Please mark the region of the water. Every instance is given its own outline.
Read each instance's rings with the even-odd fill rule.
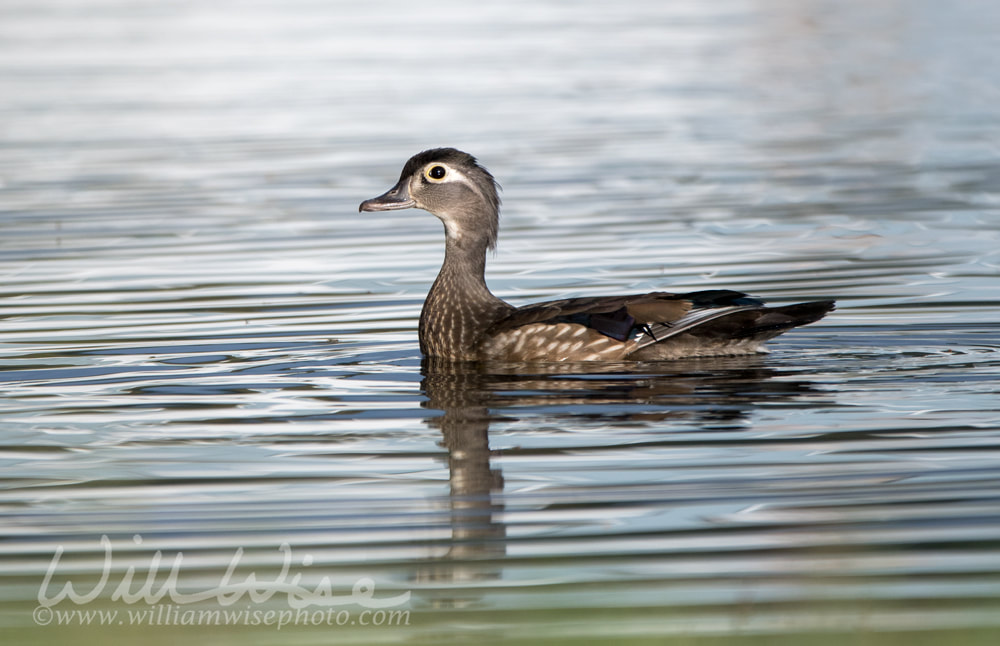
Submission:
[[[990,3],[749,2],[508,3],[471,8],[463,3],[192,2],[32,0],[0,8],[0,351],[2,355],[0,617],[10,643],[207,640],[222,643],[500,643],[778,640],[995,641],[1000,620],[1000,215],[997,208],[1000,75],[995,60],[1000,11]],[[518,304],[546,298],[664,289],[736,288],[776,301],[836,297],[837,313],[774,341],[767,356],[631,366],[493,367],[465,371],[422,365],[414,332],[421,302],[442,258],[442,228],[423,211],[358,215],[357,203],[390,187],[408,155],[443,144],[477,154],[505,186],[500,249],[487,270],[493,291]],[[210,615],[193,629],[192,610],[247,612],[227,626]],[[277,629],[290,606],[290,596],[311,613]],[[90,600],[56,599],[67,582]],[[342,598],[343,606],[306,594],[318,589]],[[72,610],[120,612],[86,620]]]

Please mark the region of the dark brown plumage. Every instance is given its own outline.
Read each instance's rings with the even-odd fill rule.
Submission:
[[[447,147],[420,152],[407,162],[396,185],[381,196],[362,202],[359,211],[381,211],[415,207],[429,211],[444,223],[446,236],[444,263],[424,303],[419,325],[420,349],[426,356],[457,360],[558,361],[606,361],[670,359],[692,356],[746,354],[761,351],[762,343],[791,328],[819,320],[835,306],[830,299],[773,308],[738,291],[711,290],[681,294],[657,292],[627,296],[564,299],[515,308],[493,295],[485,284],[485,252],[496,245],[500,202],[494,177],[469,154]]]

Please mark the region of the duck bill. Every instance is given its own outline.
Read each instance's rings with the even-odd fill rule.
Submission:
[[[415,206],[415,202],[410,196],[406,182],[402,181],[388,191],[380,196],[366,200],[359,205],[359,212],[372,211],[381,211],[396,210],[410,208]]]

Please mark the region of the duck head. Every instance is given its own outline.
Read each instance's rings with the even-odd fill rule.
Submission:
[[[384,194],[361,203],[359,211],[383,211],[410,208],[423,209],[436,216],[444,223],[448,242],[452,244],[496,247],[500,202],[497,183],[493,177],[472,155],[452,148],[439,148],[424,151],[410,158],[404,166],[398,182]]]

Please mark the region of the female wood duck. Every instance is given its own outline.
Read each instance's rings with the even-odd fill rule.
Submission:
[[[662,360],[694,356],[749,354],[762,351],[761,344],[789,329],[817,321],[834,308],[834,301],[826,300],[769,308],[761,301],[735,291],[713,290],[678,294],[655,292],[637,295],[563,299],[516,308],[493,295],[485,283],[486,251],[496,246],[500,202],[495,179],[472,155],[448,147],[423,151],[407,161],[395,186],[381,196],[361,202],[359,211],[383,211],[416,207],[430,212],[444,223],[446,238],[444,263],[424,303],[419,323],[420,349],[425,356],[453,360],[493,360],[530,362]]]

